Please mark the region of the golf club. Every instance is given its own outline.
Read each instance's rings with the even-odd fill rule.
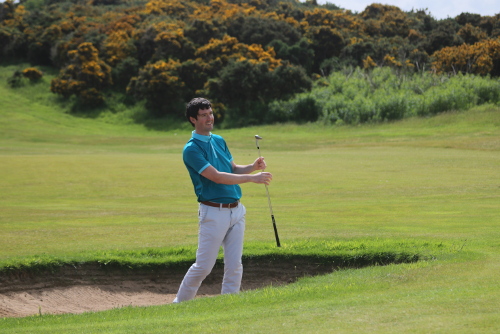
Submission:
[[[267,185],[265,185],[266,190],[267,194],[269,207],[272,221],[275,235],[277,246],[278,247],[280,247],[280,242],[277,229],[275,220],[271,203],[269,191]],[[259,157],[261,157],[259,142],[259,140],[260,140],[264,139],[260,136],[255,134],[256,144],[258,151]]]

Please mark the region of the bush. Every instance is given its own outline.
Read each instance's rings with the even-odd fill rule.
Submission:
[[[81,92],[79,97],[82,103],[86,106],[93,107],[97,107],[103,105],[104,101],[104,97],[103,96],[97,89],[93,88],[89,88],[89,89],[84,90]]]
[[[310,97],[305,97],[299,99],[296,103],[293,110],[293,119],[299,122],[312,122],[317,121],[321,113],[321,108],[317,105],[315,100]]]
[[[137,75],[139,70],[139,65],[137,59],[131,57],[127,57],[112,68],[112,79],[116,86],[122,88],[126,88],[132,77]]]
[[[416,115],[423,116],[432,115],[453,110],[466,110],[473,106],[488,103],[500,103],[500,81],[487,77],[460,74],[455,76],[438,75],[427,73],[402,74],[387,67],[383,68],[378,67],[367,73],[358,68],[351,71],[336,72],[325,79],[318,80],[311,92],[299,94],[287,101],[276,101],[271,104],[266,122],[299,121],[310,121],[323,115],[323,122],[328,123],[339,123],[356,124],[377,121],[388,121],[397,120]],[[317,116],[308,117],[309,111],[310,107],[310,113]]]
[[[381,120],[385,120],[389,121],[403,119],[408,112],[409,107],[408,102],[406,99],[406,95],[400,94],[395,94],[387,95],[385,94],[376,99],[377,109],[377,118]]]
[[[185,89],[185,85],[178,73],[181,66],[180,62],[171,59],[167,62],[162,60],[147,65],[140,69],[138,75],[131,79],[127,87],[127,94],[133,96],[138,99],[146,99],[146,104],[154,116],[176,115],[181,116],[175,109],[171,108],[172,104],[182,101]]]
[[[467,76],[467,87],[472,90],[477,97],[477,104],[482,105],[480,104],[493,103],[495,104],[500,102],[500,81],[492,79],[488,76],[483,78],[484,77],[472,76]]]
[[[10,87],[13,88],[18,88],[23,86],[24,85],[22,72],[20,70],[16,70],[11,77],[7,78],[7,82]]]
[[[35,82],[39,80],[43,77],[43,72],[35,68],[31,67],[29,68],[27,68],[22,71],[22,75],[27,78],[32,82]]]
[[[214,115],[217,121],[222,118],[226,127],[243,127],[251,125],[256,125],[264,123],[269,107],[260,101],[242,100],[239,105],[228,106],[225,108],[216,108],[217,111],[214,110]]]
[[[269,110],[266,116],[265,121],[269,123],[292,121],[301,123],[306,122],[316,122],[321,114],[321,108],[312,97],[305,96],[290,101],[284,102],[276,101],[270,104]]]
[[[476,97],[463,87],[437,87],[426,94],[425,106],[425,110],[421,111],[420,115],[435,115],[444,112],[454,110],[465,110],[471,107]]]
[[[82,101],[87,102],[91,105],[95,105],[99,101],[104,102],[104,98],[99,91],[112,85],[111,67],[98,58],[98,50],[90,43],[81,43],[76,50],[69,51],[68,54],[71,59],[70,64],[61,70],[57,78],[51,80],[51,91],[64,97],[68,97],[74,94],[78,97],[80,97]]]
[[[217,79],[211,79],[206,86],[208,96],[226,105],[227,109],[228,122],[236,126],[240,117],[246,118],[242,124],[253,125],[264,123],[283,121],[290,119],[301,121],[317,120],[318,111],[310,107],[312,101],[304,101],[301,106],[294,107],[293,115],[284,114],[278,111],[274,114],[269,114],[269,104],[278,97],[286,98],[291,97],[296,93],[305,91],[311,87],[312,83],[305,73],[303,69],[285,62],[273,70],[268,62],[255,63],[248,60],[230,62],[224,69],[220,71]]]

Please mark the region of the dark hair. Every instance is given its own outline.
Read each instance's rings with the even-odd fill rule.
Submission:
[[[194,128],[194,124],[190,121],[190,117],[197,119],[199,109],[207,109],[211,108],[211,104],[210,101],[204,98],[199,97],[191,100],[186,106],[186,117],[187,119],[192,125]]]

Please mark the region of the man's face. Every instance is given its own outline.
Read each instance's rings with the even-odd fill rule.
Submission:
[[[213,129],[214,121],[214,117],[213,112],[211,108],[206,108],[208,109],[199,109],[197,119],[196,119],[192,117],[190,118],[193,123],[195,127],[195,132],[202,135],[209,135],[210,133]]]

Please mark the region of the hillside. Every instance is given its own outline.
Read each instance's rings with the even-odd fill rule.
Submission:
[[[331,4],[318,5],[313,2],[262,0],[241,1],[131,0],[56,1],[50,0],[30,0],[19,2],[7,0],[0,7],[0,65],[13,60],[26,62],[36,68],[24,67],[12,75],[11,84],[16,85],[24,77],[34,81],[45,75],[38,67],[44,66],[56,74],[50,85],[50,91],[66,99],[77,96],[74,105],[85,106],[90,114],[95,107],[113,107],[117,100],[126,100],[128,104],[144,103],[149,117],[180,116],[179,111],[184,102],[196,95],[205,95],[215,103],[217,120],[237,125],[239,116],[248,117],[253,125],[265,122],[270,103],[290,99],[298,93],[309,91],[314,83],[334,72],[358,67],[368,71],[378,67],[389,67],[400,73],[422,73],[431,70],[438,73],[457,73],[498,76],[500,72],[500,15],[484,16],[466,13],[444,20],[437,20],[424,10],[405,12],[394,6],[372,4],[358,14]]]

